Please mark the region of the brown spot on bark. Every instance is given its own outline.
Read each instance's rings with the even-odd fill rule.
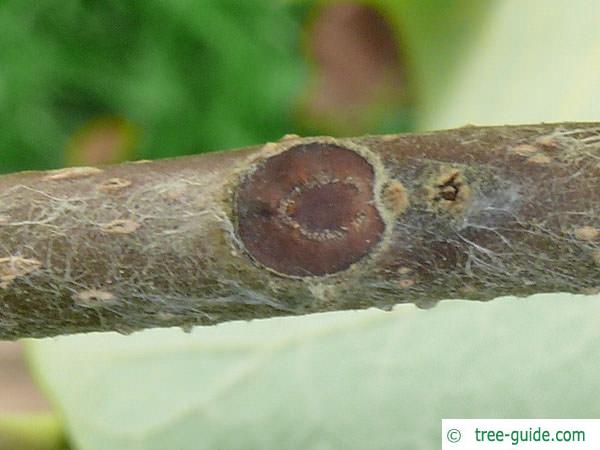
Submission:
[[[414,285],[415,284],[415,280],[413,279],[404,279],[397,282],[399,288],[404,289],[408,288]]]
[[[543,147],[554,148],[558,148],[560,145],[558,140],[553,136],[541,136],[535,140],[536,144],[541,146]]]
[[[127,219],[117,219],[105,224],[101,225],[101,230],[107,233],[122,234],[127,234],[135,232],[140,226],[140,224],[134,221]]]
[[[589,226],[585,226],[575,229],[574,234],[576,238],[581,240],[588,241],[592,241],[596,239],[600,236],[600,231],[596,228]]]
[[[170,190],[165,193],[166,198],[171,201],[181,201],[184,197],[186,191],[184,187],[174,187],[174,188]]]
[[[242,179],[235,201],[237,231],[244,246],[253,259],[265,266],[281,274],[293,276],[320,276],[335,273],[346,269],[366,256],[382,238],[385,225],[374,203],[375,170],[368,160],[353,150],[331,143],[314,142],[297,145],[260,163]]]
[[[44,178],[44,180],[55,181],[71,179],[83,178],[98,174],[104,172],[101,169],[93,167],[71,167],[67,168],[50,171]]]
[[[166,323],[173,323],[173,321],[179,317],[175,315],[175,314],[163,312],[159,312],[155,314],[155,317],[160,321]]]
[[[552,158],[544,154],[540,153],[530,157],[527,160],[527,162],[539,164],[548,164],[552,162]]]
[[[538,148],[532,145],[528,144],[521,144],[512,148],[510,151],[521,156],[530,156],[538,152]]]
[[[40,261],[33,259],[29,259],[16,256],[12,256],[8,257],[0,258],[0,289],[7,289],[13,281],[18,278],[26,275],[36,270],[41,267]]]
[[[312,284],[308,286],[309,290],[313,296],[317,299],[321,301],[329,301],[336,298],[337,290],[336,286],[331,286],[322,284],[321,282],[317,284]]]
[[[78,304],[83,306],[92,307],[97,307],[102,305],[113,301],[116,299],[115,295],[109,292],[95,289],[92,289],[84,291],[78,292],[72,296],[73,300]]]
[[[382,200],[387,209],[396,215],[402,214],[408,207],[410,203],[408,193],[402,183],[396,180],[394,180],[385,186],[382,196]]]
[[[466,296],[468,296],[466,297],[472,296],[477,293],[477,289],[474,286],[466,284],[459,288],[458,291],[459,295]]]
[[[131,181],[125,179],[117,178],[110,178],[101,183],[98,188],[101,191],[107,193],[114,193],[119,191],[131,185]]]

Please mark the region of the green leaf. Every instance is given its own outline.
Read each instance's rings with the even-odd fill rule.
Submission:
[[[67,450],[67,444],[62,425],[60,420],[55,416],[47,414],[21,414],[15,415],[0,415],[0,449],[5,450]]]
[[[479,36],[488,24],[488,16],[493,12],[500,0],[371,0],[367,2],[381,9],[394,25],[400,47],[403,48],[408,65],[411,94],[416,101],[416,111],[419,126],[423,122],[422,117],[438,107],[448,94],[448,89],[461,80],[464,64],[471,53],[473,46],[477,45]]]
[[[291,6],[265,0],[246,2],[226,0],[164,2],[159,0],[136,2],[113,0],[107,2],[8,0],[0,5],[0,121],[0,172],[61,166],[64,162],[63,153],[73,135],[89,122],[116,117],[132,124],[141,133],[136,157],[155,158],[249,145],[275,139],[293,131],[293,108],[305,76],[305,64],[300,55],[298,36],[302,12]]]

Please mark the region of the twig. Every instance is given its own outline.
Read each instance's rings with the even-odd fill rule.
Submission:
[[[286,137],[279,142],[240,150],[151,162],[138,162],[98,168],[70,168],[47,172],[24,172],[0,177],[0,338],[7,339],[107,330],[128,332],[149,327],[206,325],[227,321],[371,307],[389,309],[396,303],[412,302],[426,308],[443,298],[491,299],[498,296],[554,292],[591,293],[600,285],[600,124],[565,123],[561,124],[477,128],[473,127],[422,134],[374,136],[347,139]]]

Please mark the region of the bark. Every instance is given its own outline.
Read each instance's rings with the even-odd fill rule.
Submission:
[[[94,331],[128,332],[150,327],[208,325],[225,321],[373,307],[386,309],[407,301],[426,308],[445,298],[487,300],[506,295],[524,296],[543,292],[592,293],[600,286],[600,123],[565,123],[500,127],[472,127],[420,134],[373,136],[346,139],[285,137],[282,141],[245,149],[150,162],[136,162],[96,168],[71,168],[47,172],[23,172],[0,177],[0,339],[12,339]]]

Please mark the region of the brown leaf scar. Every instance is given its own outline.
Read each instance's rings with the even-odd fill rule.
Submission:
[[[378,209],[375,196],[376,188],[376,171],[369,159],[359,152],[340,143],[318,141],[296,144],[258,163],[242,177],[234,201],[237,234],[247,253],[258,263],[282,275],[299,277],[328,275],[343,271],[369,254],[382,239],[385,231],[385,223]]]

